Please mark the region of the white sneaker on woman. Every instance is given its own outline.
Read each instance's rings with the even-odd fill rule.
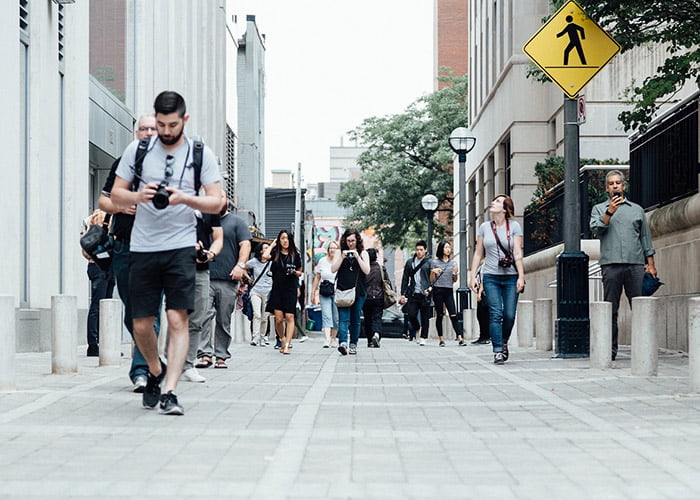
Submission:
[[[192,382],[202,383],[206,381],[206,378],[199,374],[198,370],[193,367],[184,371],[182,377],[186,380]]]

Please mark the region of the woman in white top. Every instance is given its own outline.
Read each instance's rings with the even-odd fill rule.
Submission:
[[[339,244],[335,241],[330,241],[327,245],[327,256],[320,259],[317,265],[312,286],[312,291],[313,303],[321,305],[322,319],[322,329],[325,336],[324,348],[337,347],[338,312],[334,298],[334,286],[336,273],[331,271],[331,263],[339,249]],[[318,296],[315,295],[318,289]]]
[[[482,258],[486,256],[482,269],[482,281],[489,311],[489,328],[494,355],[494,364],[502,365],[509,358],[508,343],[514,323],[518,299],[517,294],[524,290],[525,283],[522,248],[523,232],[518,222],[514,220],[514,203],[508,195],[500,194],[495,197],[489,207],[491,221],[484,222],[478,229],[476,248],[472,259],[470,287],[474,292],[478,292],[476,273]]]
[[[246,269],[253,269],[252,284],[250,291],[251,303],[253,311],[252,334],[251,345],[264,347],[270,343],[265,336],[267,328],[269,313],[266,312],[267,299],[272,287],[272,276],[270,268],[270,259],[265,257],[264,253],[270,245],[267,243],[261,243],[256,249],[254,253],[254,258],[250,259],[246,264]]]

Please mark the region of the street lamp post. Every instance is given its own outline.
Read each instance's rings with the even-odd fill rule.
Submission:
[[[458,127],[452,131],[448,142],[450,147],[458,155],[458,168],[459,216],[459,241],[460,245],[459,252],[459,285],[460,289],[468,289],[467,276],[467,247],[466,224],[466,208],[467,204],[466,195],[466,155],[475,147],[476,139],[472,135],[469,129],[465,127]]]
[[[432,246],[433,224],[433,220],[434,214],[437,209],[438,205],[438,199],[432,194],[426,194],[421,201],[421,205],[426,214],[428,228],[427,237],[427,246],[428,255],[432,258]]]

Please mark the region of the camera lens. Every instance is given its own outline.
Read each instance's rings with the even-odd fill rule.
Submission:
[[[153,204],[157,209],[161,210],[165,208],[169,205],[169,200],[170,192],[168,192],[162,183],[158,188],[156,193],[152,199]]]

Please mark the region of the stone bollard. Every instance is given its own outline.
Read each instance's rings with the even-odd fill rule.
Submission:
[[[118,299],[101,299],[99,306],[99,366],[120,365],[121,351],[122,302]]]
[[[0,295],[0,391],[12,391],[16,389],[15,359],[16,357],[15,300],[13,296],[7,295]]]
[[[549,351],[553,350],[552,306],[553,302],[552,299],[535,299],[535,307],[534,318],[535,328],[535,337],[536,347],[538,350]]]
[[[659,322],[659,303],[657,298],[651,297],[636,297],[632,299],[631,344],[631,374],[637,376],[653,376],[657,374],[658,359],[657,340],[657,333]]]
[[[77,296],[57,295],[51,298],[52,305],[51,312],[52,317],[51,328],[52,362],[52,374],[58,374],[77,373]]]
[[[517,317],[517,327],[518,347],[530,347],[532,344],[534,329],[534,305],[532,301],[528,300],[522,300],[518,302]]]
[[[474,325],[475,320],[471,318],[475,315],[475,309],[466,309],[462,311],[463,340],[467,341],[473,339]]]
[[[691,392],[700,392],[700,297],[693,297],[688,300],[688,336],[689,366],[689,380]]]
[[[609,369],[612,365],[612,303],[608,302],[590,302],[590,367],[597,369]]]

